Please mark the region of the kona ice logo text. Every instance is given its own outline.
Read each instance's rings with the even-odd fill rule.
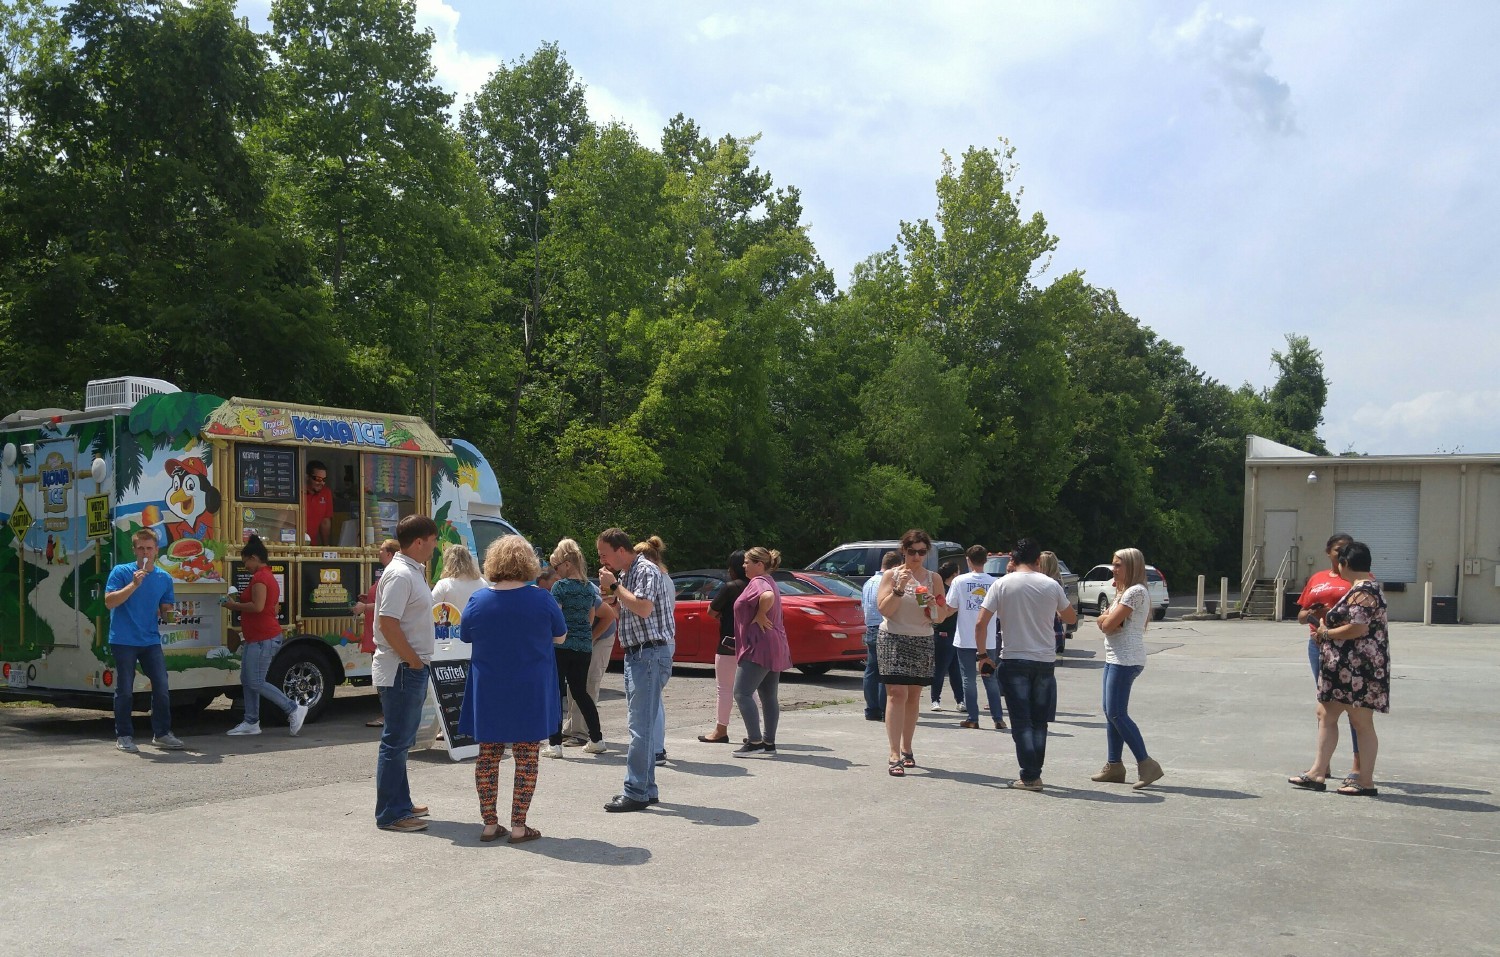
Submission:
[[[383,448],[387,447],[384,424],[325,418],[312,418],[293,415],[292,419],[294,438],[301,440],[346,445],[357,445]]]

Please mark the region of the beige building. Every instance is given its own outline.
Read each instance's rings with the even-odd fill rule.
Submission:
[[[1295,596],[1310,573],[1327,565],[1322,546],[1333,532],[1346,532],[1371,547],[1373,575],[1384,584],[1391,620],[1423,621],[1426,585],[1431,583],[1434,600],[1433,620],[1439,622],[1455,614],[1460,622],[1500,623],[1500,455],[1381,455],[1350,457],[1316,456],[1252,435],[1247,440],[1242,560],[1247,582],[1285,578]]]

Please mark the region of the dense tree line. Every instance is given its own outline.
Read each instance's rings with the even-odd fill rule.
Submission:
[[[434,82],[430,33],[417,31],[411,0],[273,0],[268,34],[252,32],[225,0],[79,0],[59,9],[38,0],[4,0],[0,15],[0,408],[78,404],[87,379],[144,372],[202,391],[419,414],[479,444],[500,472],[508,516],[543,542],[616,524],[665,537],[673,564],[717,563],[732,546],[765,541],[804,561],[847,538],[894,535],[910,525],[992,547],[1035,534],[1081,566],[1133,543],[1171,575],[1238,572],[1245,433],[1254,431],[1316,451],[1326,388],[1318,351],[1290,335],[1274,389],[1230,388],[1211,379],[1079,273],[1047,277],[1054,240],[1041,213],[1024,214],[1007,143],[941,158],[934,219],[900,224],[895,245],[860,262],[843,292],[809,240],[798,193],[755,165],[755,137],[709,133],[679,114],[651,149],[628,128],[589,119],[580,81],[553,44],[496,71],[472,101],[459,104]]]

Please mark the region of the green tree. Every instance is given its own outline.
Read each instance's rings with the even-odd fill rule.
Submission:
[[[432,409],[443,372],[440,346],[463,339],[475,312],[494,289],[473,276],[491,263],[481,227],[488,216],[476,171],[446,119],[452,96],[436,85],[430,56],[433,34],[415,29],[415,5],[409,0],[274,0],[270,14],[278,107],[256,128],[256,138],[276,176],[279,202],[286,203],[318,251],[317,265],[333,297],[336,336],[350,343],[354,374],[327,383],[322,394],[333,400],[413,411]]]
[[[319,333],[328,309],[311,269],[307,247],[270,210],[263,181],[245,147],[244,131],[266,108],[265,53],[225,0],[198,3],[79,0],[66,8],[56,26],[69,41],[70,55],[31,57],[18,79],[10,115],[25,123],[4,154],[5,205],[0,220],[0,336],[9,344],[0,360],[0,381],[7,383],[12,403],[54,405],[93,377],[145,372],[170,378],[185,388],[250,391],[272,371],[293,388],[310,380],[315,362],[338,367],[339,349]]]
[[[509,285],[524,294],[496,303],[498,321],[517,324],[521,331],[521,363],[511,394],[505,447],[513,454],[523,392],[534,373],[534,358],[543,336],[542,323],[552,278],[543,262],[549,259],[544,248],[549,226],[546,211],[554,193],[552,180],[591,128],[582,87],[556,44],[544,44],[529,58],[498,68],[461,112],[459,126],[480,173],[492,195],[499,224],[494,237],[504,251],[509,268]]]
[[[1286,351],[1272,350],[1271,359],[1278,372],[1278,378],[1266,395],[1271,432],[1268,438],[1320,455],[1329,455],[1328,451],[1317,431],[1323,422],[1323,412],[1328,398],[1328,387],[1320,351],[1312,347],[1309,337],[1295,334],[1286,334]]]

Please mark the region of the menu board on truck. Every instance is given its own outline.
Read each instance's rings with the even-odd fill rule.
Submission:
[[[236,495],[241,502],[297,504],[297,450],[270,446],[239,444],[236,448]]]
[[[284,626],[289,624],[289,603],[287,590],[288,572],[288,564],[283,561],[272,561],[266,564],[276,581],[278,586],[280,601],[277,614],[277,621]],[[230,566],[232,584],[234,591],[233,597],[244,594],[250,583],[251,573],[239,562],[232,562]],[[231,610],[231,626],[240,627],[240,612]]]
[[[300,564],[300,615],[307,618],[347,617],[353,615],[352,606],[359,594],[360,564],[356,562],[303,560]]]

